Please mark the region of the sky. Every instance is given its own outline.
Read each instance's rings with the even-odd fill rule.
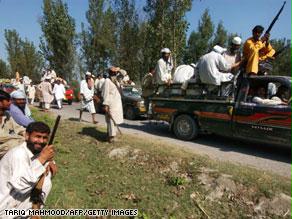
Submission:
[[[251,36],[251,30],[255,25],[259,24],[267,28],[274,17],[284,2],[281,0],[193,0],[192,10],[186,13],[186,18],[189,24],[187,35],[189,35],[192,31],[197,29],[198,23],[203,13],[208,8],[213,22],[216,26],[220,20],[222,23],[229,33],[238,33],[244,40]],[[7,56],[5,46],[4,29],[16,29],[22,39],[28,38],[27,39],[34,42],[37,47],[39,44],[39,39],[42,34],[40,26],[38,21],[42,15],[42,0],[0,0],[0,58],[6,60]],[[271,38],[284,38],[291,39],[291,1],[288,0],[284,9],[279,19],[271,31]],[[86,23],[86,19],[85,14],[88,8],[88,0],[64,0],[68,5],[70,15],[75,19],[76,27],[77,31],[80,31],[81,22]],[[145,0],[136,0],[136,3],[138,10],[140,16],[145,16],[142,11]]]

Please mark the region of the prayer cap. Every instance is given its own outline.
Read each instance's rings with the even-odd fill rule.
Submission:
[[[11,98],[16,99],[25,99],[26,97],[25,93],[24,92],[20,90],[15,90],[17,91],[13,91],[11,94]]]
[[[241,39],[241,38],[237,36],[238,37],[234,37],[232,40],[232,43],[236,45],[241,45],[242,40]]]

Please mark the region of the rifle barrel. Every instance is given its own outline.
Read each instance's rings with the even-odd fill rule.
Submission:
[[[265,33],[267,34],[270,33],[271,30],[276,21],[279,17],[279,16],[283,10],[284,7],[286,3],[286,2],[285,0],[282,6],[277,14],[269,26]]]

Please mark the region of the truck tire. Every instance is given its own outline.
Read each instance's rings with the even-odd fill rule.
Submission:
[[[199,128],[197,123],[191,116],[184,114],[183,115],[179,115],[179,116],[175,118],[173,128],[174,133],[178,139],[189,141],[197,137],[198,136]]]

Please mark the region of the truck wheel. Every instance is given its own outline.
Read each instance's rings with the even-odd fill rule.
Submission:
[[[193,139],[197,137],[199,129],[198,126],[197,122],[190,116],[188,115],[180,115],[175,119],[173,128],[174,134],[175,134],[177,138],[188,141]]]
[[[130,106],[126,108],[125,117],[126,119],[130,120],[134,120],[136,117],[135,112],[133,108],[134,107],[130,107]]]

